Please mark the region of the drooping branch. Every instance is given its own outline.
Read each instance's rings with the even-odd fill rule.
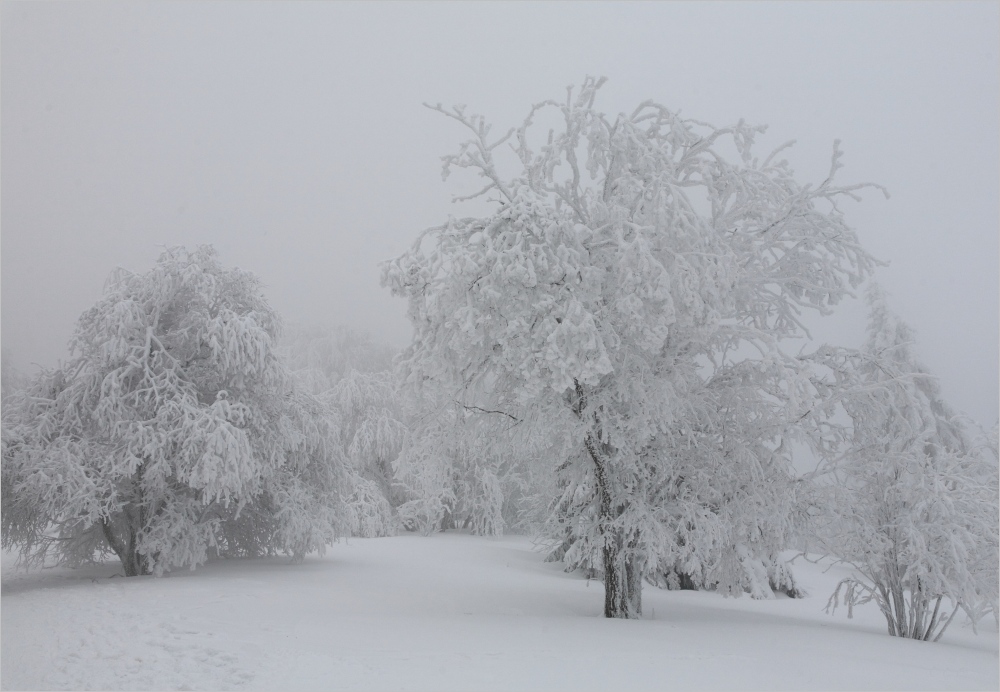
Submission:
[[[484,409],[480,407],[471,405],[462,404],[457,401],[455,403],[463,408],[463,409],[488,414],[497,414],[505,416],[518,423],[522,422],[522,420],[505,411]]]

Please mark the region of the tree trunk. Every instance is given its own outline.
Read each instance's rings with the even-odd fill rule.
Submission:
[[[603,538],[602,555],[604,574],[605,598],[604,616],[608,618],[619,618],[634,619],[641,617],[641,598],[642,582],[645,575],[645,562],[636,551],[635,539],[628,540],[622,527],[615,525],[615,520],[623,514],[626,508],[625,503],[613,507],[606,465],[593,438],[589,434],[584,442],[595,464],[597,485],[600,506],[599,511],[599,529]]]
[[[626,496],[617,502],[613,501],[613,490],[608,467],[615,451],[600,441],[600,434],[595,435],[593,430],[600,431],[600,420],[595,412],[593,418],[594,428],[584,436],[584,445],[595,466],[595,475],[599,504],[599,529],[602,539],[602,559],[604,571],[605,599],[604,615],[608,618],[623,618],[632,619],[641,617],[641,590],[646,568],[644,556],[636,549],[638,540],[636,536],[627,536],[622,526],[615,522],[626,512],[628,500]],[[575,397],[569,402],[574,414],[583,422],[587,408],[587,396],[583,386],[574,379]]]
[[[110,519],[102,520],[102,528],[106,540],[121,562],[126,577],[149,575],[151,573],[148,558],[138,551],[138,528],[135,521],[133,508],[127,508],[122,519],[124,526],[121,537],[117,536]]]
[[[616,618],[635,619],[641,617],[641,593],[644,568],[638,556],[631,554],[624,545],[619,532],[613,532],[618,535],[605,536],[603,556],[605,595],[604,615],[608,618]]]
[[[148,520],[143,481],[145,465],[140,463],[132,480],[133,490],[132,502],[125,506],[120,517],[121,531],[116,532],[110,518],[102,521],[102,527],[106,540],[121,562],[126,577],[149,575],[151,571],[149,557],[138,551],[139,533],[146,527]],[[162,511],[162,506],[157,511]]]

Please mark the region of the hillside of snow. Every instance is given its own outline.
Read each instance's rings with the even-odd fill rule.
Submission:
[[[14,555],[3,554],[0,677],[1,689],[350,690],[568,690],[864,689],[868,690],[997,689],[1000,683],[996,624],[981,622],[978,636],[959,615],[938,644],[889,638],[883,619],[873,604],[858,609],[850,620],[842,608],[832,617],[822,611],[844,569],[795,560],[795,575],[807,598],[760,601],[726,598],[711,592],[668,592],[647,585],[643,595],[644,619],[635,622],[602,618],[603,586],[543,561],[543,553],[525,537],[485,538],[450,532],[427,537],[352,539],[332,546],[326,555],[293,565],[285,558],[217,562],[162,577],[122,578],[118,562],[80,569],[55,568],[29,572],[17,569]]]

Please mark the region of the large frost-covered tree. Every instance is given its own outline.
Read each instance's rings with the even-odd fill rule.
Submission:
[[[998,516],[998,473],[996,452],[987,445],[976,444],[970,427],[943,400],[938,383],[914,357],[912,330],[888,309],[883,292],[874,285],[868,295],[870,311],[867,341],[861,350],[822,349],[814,359],[826,367],[829,377],[817,382],[826,401],[840,404],[851,421],[840,444],[832,446],[817,481],[817,495],[812,518],[814,535],[823,548],[852,566],[854,575],[840,583],[829,604],[834,610],[842,597],[850,610],[856,605],[874,600],[884,614],[890,635],[925,640],[938,640],[961,607],[975,620],[988,610],[997,610]]]
[[[752,350],[768,379],[760,389],[778,393],[788,421],[794,418],[797,367],[778,350],[779,339],[804,333],[798,317],[803,308],[825,313],[869,273],[872,263],[843,219],[837,200],[859,188],[833,186],[840,151],[835,148],[830,177],[815,187],[799,184],[778,150],[760,161],[752,152],[754,137],[764,129],[742,124],[720,129],[681,116],[650,100],[611,120],[593,107],[600,81],[587,79],[575,97],[537,104],[521,126],[494,140],[483,117],[436,108],[472,131],[473,137],[445,161],[445,171],[465,167],[482,175],[486,186],[475,195],[490,208],[484,216],[454,219],[421,234],[411,250],[383,266],[383,283],[408,300],[414,338],[401,360],[406,385],[415,391],[438,389],[441,397],[484,415],[539,422],[572,441],[571,450],[555,461],[579,488],[571,518],[600,552],[607,617],[638,617],[641,607],[641,583],[650,570],[675,557],[676,540],[663,529],[667,509],[656,502],[670,456],[687,429],[702,435],[705,411],[691,396],[706,387],[706,377],[722,377]],[[743,465],[748,482],[760,477],[751,467],[782,458],[778,426],[754,456],[717,449],[711,453],[722,467]],[[560,125],[535,142],[534,119],[554,114]],[[510,144],[514,173],[507,176],[500,158]],[[714,361],[714,375],[703,371]]]
[[[109,278],[103,298],[79,318],[67,364],[39,376],[24,393],[3,401],[2,534],[4,548],[18,548],[25,559],[79,563],[111,551],[119,557],[127,575],[156,574],[178,566],[196,566],[213,551],[226,555],[252,555],[283,552],[299,557],[312,550],[322,550],[343,528],[344,462],[328,410],[319,400],[297,389],[274,351],[280,321],[263,296],[259,281],[247,271],[222,268],[210,246],[189,252],[180,247],[164,251],[153,269],[143,275],[117,269]]]

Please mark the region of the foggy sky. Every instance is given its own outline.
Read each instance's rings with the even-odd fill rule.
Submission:
[[[869,252],[892,263],[877,272],[892,308],[917,331],[917,353],[940,381],[950,404],[990,426],[998,417],[998,300],[1000,5],[994,3],[427,3],[42,3],[5,1],[0,8],[0,291],[3,350],[21,367],[64,360],[76,318],[99,298],[104,280],[114,266],[147,271],[163,245],[213,243],[223,264],[251,270],[265,281],[269,300],[287,321],[345,324],[400,346],[410,338],[403,302],[379,287],[378,262],[403,252],[420,230],[463,212],[450,203],[451,195],[474,190],[468,180],[441,181],[441,159],[466,138],[459,125],[420,105],[465,103],[504,130],[519,123],[536,101],[559,97],[589,74],[609,77],[596,105],[609,114],[630,110],[648,97],[719,127],[743,119],[771,125],[759,148],[762,153],[792,138],[799,142],[788,156],[800,179],[821,183],[829,168],[833,139],[843,140],[841,183],[873,181],[889,188],[891,200],[871,191],[844,209]],[[864,307],[853,302],[832,319],[811,322],[816,339],[857,347],[863,339]]]

